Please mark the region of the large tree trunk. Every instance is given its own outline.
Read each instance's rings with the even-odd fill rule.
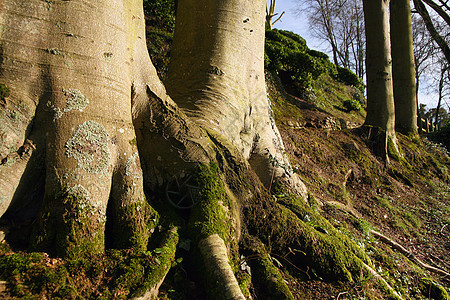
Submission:
[[[179,3],[173,49],[167,82],[167,90],[179,107],[193,120],[201,126],[215,131],[230,141],[249,162],[264,184],[269,187],[274,177],[295,187],[302,196],[306,197],[306,188],[292,171],[284,152],[282,140],[274,122],[265,88],[264,59],[264,1],[241,1],[237,12],[235,1],[206,1],[186,0]],[[191,17],[194,11],[197,17]]]
[[[382,129],[386,134],[382,141],[382,147],[387,154],[389,140],[396,146],[395,125],[395,113],[392,74],[392,64],[390,40],[389,27],[389,0],[365,0],[363,4],[365,20],[366,40],[367,104],[367,113],[365,125],[373,126]]]
[[[11,94],[7,99],[6,108],[19,116],[15,120],[2,115],[1,124],[5,127],[14,127],[14,130],[5,130],[1,141],[2,157],[14,155],[15,150],[22,145],[32,144],[35,151],[0,166],[1,204],[1,215],[11,205],[9,212],[38,201],[37,193],[30,193],[28,184],[33,178],[39,183],[45,173],[45,189],[39,229],[34,236],[34,246],[64,256],[71,256],[88,249],[93,252],[100,252],[104,250],[106,211],[109,202],[112,215],[119,215],[138,206],[149,212],[148,216],[131,213],[129,218],[113,218],[109,221],[113,229],[115,246],[145,248],[150,228],[140,225],[151,216],[143,191],[143,179],[136,143],[129,143],[135,139],[132,112],[132,86],[142,82],[142,69],[153,77],[152,82],[159,82],[146,52],[142,5],[137,1],[98,1],[94,2],[74,1],[62,1],[48,2],[35,0],[31,1],[9,1],[1,5],[1,17],[7,29],[2,31],[0,42],[1,64],[0,81],[10,88]]]
[[[416,91],[413,44],[411,20],[410,4],[409,0],[392,0],[390,5],[391,11],[390,10],[391,17],[390,21],[391,27],[392,66],[395,109],[395,121],[397,130],[405,134],[417,134],[417,104]]]

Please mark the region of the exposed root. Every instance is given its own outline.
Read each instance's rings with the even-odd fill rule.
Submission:
[[[179,240],[178,227],[174,227],[167,232],[166,236],[160,246],[161,252],[158,258],[161,262],[160,264],[154,267],[152,272],[147,277],[150,283],[143,295],[131,298],[134,300],[144,300],[157,299],[160,287],[170,269],[170,267],[175,258],[176,246]]]
[[[266,250],[264,244],[254,237],[247,236],[244,242],[245,249],[250,255],[246,256],[246,261],[250,266],[252,281],[256,288],[261,291],[263,295],[270,295],[275,299],[295,299],[285,282],[278,269],[274,265],[270,256]],[[295,269],[297,267],[292,264]]]
[[[228,261],[227,248],[222,238],[218,234],[214,234],[201,240],[198,245],[201,255],[203,259],[207,274],[207,280],[212,283],[218,285],[216,288],[221,290],[222,293],[215,296],[223,299],[245,299],[245,298],[234,275],[233,271]]]
[[[423,268],[431,272],[450,278],[450,273],[447,272],[443,270],[432,266],[423,262],[419,259],[410,251],[409,251],[404,247],[397,242],[389,238],[381,233],[374,230],[370,230],[370,233],[385,243],[389,245],[400,252],[408,258],[410,259]]]
[[[397,242],[377,231],[371,229],[369,232],[376,237],[385,243],[389,245],[398,251],[421,267],[431,272],[438,274],[447,278],[450,278],[450,274],[444,270],[437,268],[423,262],[415,256],[412,252],[407,250],[407,249]],[[360,219],[361,217],[359,213],[356,210],[341,203],[333,201],[327,201],[326,203],[351,214],[354,217]]]
[[[363,263],[366,270],[367,271],[379,281],[382,286],[384,286],[385,289],[391,293],[391,295],[397,299],[405,299],[399,295],[382,277],[382,276],[377,273],[374,269],[367,265]]]

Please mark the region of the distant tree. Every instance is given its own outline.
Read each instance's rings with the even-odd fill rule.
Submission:
[[[421,84],[421,79],[424,77],[434,64],[433,59],[436,55],[439,50],[436,46],[432,38],[427,30],[422,18],[418,14],[413,14],[412,17],[413,46],[414,51],[416,82],[416,96],[419,102],[419,87]]]
[[[448,37],[450,25],[450,7],[448,1],[440,0],[413,0],[415,9],[419,13],[423,20],[428,31],[433,39],[441,50],[448,63],[450,63],[450,49]],[[432,8],[435,13],[436,17],[434,20],[430,14],[425,4]],[[438,24],[441,22],[446,24],[443,28]]]
[[[396,130],[406,134],[417,134],[417,105],[416,88],[413,45],[411,13],[410,4],[410,0],[392,0],[390,4],[390,12],[392,17],[390,18],[391,40],[392,67],[393,77],[393,83],[395,107],[395,116]]]
[[[272,30],[274,24],[280,20],[281,18],[285,13],[284,10],[281,14],[275,21],[272,21],[273,18],[279,14],[275,12],[276,0],[270,0],[270,4],[267,4],[266,2],[266,25],[267,29]]]
[[[307,12],[311,30],[318,39],[325,41],[330,45],[333,57],[333,62],[338,66],[348,68],[355,72],[358,76],[363,77],[365,72],[364,68],[365,50],[364,46],[365,42],[363,12],[360,1],[354,0],[306,0],[300,6],[303,12],[305,7]]]
[[[450,94],[449,83],[450,85],[450,65],[448,64],[447,64],[442,66],[440,73],[439,81],[438,86],[438,101],[437,106],[435,111],[434,124],[439,126],[442,125],[443,117],[442,119],[440,115],[442,109],[445,113],[445,115],[444,120],[447,115],[445,110],[441,107],[445,98],[447,98]]]

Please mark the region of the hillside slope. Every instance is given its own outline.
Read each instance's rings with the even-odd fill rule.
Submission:
[[[267,74],[269,95],[273,103],[276,119],[292,164],[307,186],[310,192],[310,204],[341,231],[352,237],[369,255],[384,278],[404,296],[413,299],[446,299],[446,293],[437,287],[449,287],[450,278],[428,271],[377,236],[375,231],[400,244],[423,262],[450,272],[450,198],[449,175],[450,158],[444,149],[432,144],[424,137],[414,139],[398,134],[403,157],[390,157],[390,165],[382,158],[375,155],[375,148],[369,143],[370,128],[360,127],[364,120],[364,111],[346,112],[342,99],[351,98],[353,89],[338,83],[325,75],[320,77],[314,84],[314,99],[307,101],[288,94],[276,76]],[[297,293],[298,299],[334,299],[340,295],[338,299],[380,299],[371,286],[371,278],[364,279],[362,284],[345,287],[335,283],[326,283],[312,276],[301,282],[292,279],[286,271],[286,278]]]

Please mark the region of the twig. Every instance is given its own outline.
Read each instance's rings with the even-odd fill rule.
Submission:
[[[423,262],[416,257],[413,253],[409,251],[397,242],[374,230],[370,230],[370,234],[371,233],[382,241],[388,244],[400,252],[408,258],[414,261],[420,266],[426,269],[431,272],[433,272],[443,276],[448,277],[450,278],[450,273],[447,272],[443,270],[432,266]]]
[[[343,295],[350,293],[348,292],[343,292],[339,293],[336,299],[338,300],[342,294]]]

